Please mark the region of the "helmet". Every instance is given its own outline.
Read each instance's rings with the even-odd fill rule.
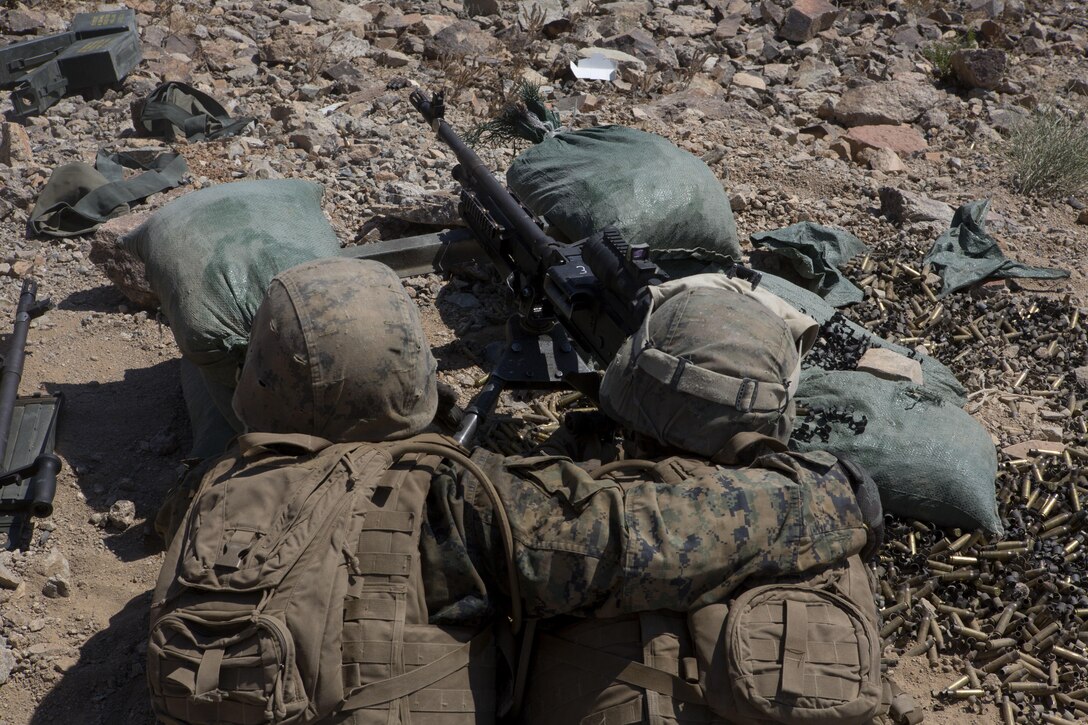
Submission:
[[[424,334],[417,307],[391,268],[375,261],[338,258],[311,261],[282,272],[272,280],[254,318],[248,350],[233,398],[233,408],[248,432],[301,433],[322,437],[334,442],[390,440],[414,435],[431,423],[437,408],[436,364]]]
[[[683,278],[650,289],[654,301],[640,330],[628,338],[606,370],[600,389],[601,408],[627,428],[669,447],[701,455],[721,463],[732,463],[729,442],[739,433],[760,433],[785,442],[790,436],[795,412],[793,398],[800,369],[800,358],[816,338],[817,323],[768,292],[752,289],[751,284],[718,273]]]

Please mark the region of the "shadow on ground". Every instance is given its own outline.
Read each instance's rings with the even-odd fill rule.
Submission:
[[[54,725],[58,723],[78,723],[82,725],[132,725],[153,724],[155,720],[150,710],[145,675],[147,625],[151,592],[133,598],[110,619],[109,625],[86,641],[80,649],[78,661],[55,684],[42,700],[30,721],[31,725]]]
[[[153,519],[166,491],[175,481],[177,467],[189,448],[189,424],[180,390],[178,360],[169,360],[150,367],[127,370],[122,381],[103,383],[45,383],[48,392],[64,394],[64,404],[57,437],[57,448],[91,507],[100,512],[108,512],[114,502],[121,499],[131,500],[135,504],[137,518]],[[128,561],[144,557],[158,547],[148,548],[138,526],[106,536],[105,543],[121,560]]]

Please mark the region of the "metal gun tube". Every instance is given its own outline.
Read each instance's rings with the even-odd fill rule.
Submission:
[[[531,254],[539,262],[547,261],[551,248],[560,243],[547,236],[507,190],[491,173],[479,157],[442,118],[444,111],[440,94],[436,94],[436,102],[432,103],[419,91],[413,91],[410,96],[411,103],[431,125],[440,140],[451,149],[464,169],[478,184],[489,203],[493,204],[511,225],[518,236],[531,247]]]
[[[7,448],[18,390],[19,383],[22,375],[26,344],[31,316],[31,309],[35,303],[37,291],[37,282],[29,278],[24,280],[17,306],[13,332],[9,341],[8,350],[4,357],[3,370],[0,374],[0,463],[2,463]]]

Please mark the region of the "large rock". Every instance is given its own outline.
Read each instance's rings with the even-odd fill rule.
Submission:
[[[840,10],[825,0],[797,0],[787,12],[778,32],[779,37],[796,42],[805,42],[814,38],[820,32],[828,29],[834,24]]]
[[[33,158],[29,137],[25,129],[19,123],[3,122],[0,126],[0,164],[8,166],[19,166],[31,162]]]
[[[498,0],[467,0],[463,3],[466,13],[471,16],[490,15],[498,15],[501,9]]]
[[[717,25],[705,18],[686,15],[673,14],[665,16],[662,20],[662,28],[668,36],[679,36],[687,38],[695,38],[705,36],[715,31]]]
[[[951,222],[954,212],[953,208],[949,205],[921,195],[890,187],[884,187],[879,190],[879,196],[881,203],[881,213],[892,222],[899,224],[920,222],[937,221],[947,224]]]
[[[140,225],[150,216],[150,211],[125,215],[111,219],[99,227],[91,241],[90,261],[101,269],[104,274],[120,289],[122,293],[138,307],[146,309],[154,309],[160,307],[160,300],[147,282],[144,263],[134,254],[125,249],[120,240],[126,234]]]
[[[7,682],[15,666],[16,662],[13,652],[6,645],[4,638],[0,637],[0,686]]]
[[[656,67],[671,69],[678,67],[678,60],[675,52],[667,43],[658,43],[654,36],[643,29],[639,28],[620,35],[610,37],[600,41],[599,45],[618,49],[641,59],[650,65]]]
[[[848,89],[830,111],[830,117],[846,126],[874,125],[878,124],[895,125],[912,122],[926,110],[937,105],[942,100],[942,94],[927,79],[911,77],[876,83],[871,83]]]
[[[22,577],[8,567],[4,561],[0,560],[0,588],[7,589],[17,589],[22,582]]]
[[[952,68],[960,84],[969,88],[995,89],[1002,83],[1006,66],[1006,55],[1003,50],[992,48],[985,49],[973,48],[956,50],[951,56],[950,60]]]
[[[499,41],[491,34],[480,29],[473,21],[458,21],[426,40],[424,47],[424,55],[429,59],[435,59],[441,57],[468,57],[491,54],[497,49]]]
[[[920,133],[913,127],[909,125],[868,125],[851,128],[846,134],[846,138],[853,148],[855,155],[861,148],[873,148],[890,150],[898,154],[906,155],[927,149],[928,145]]]

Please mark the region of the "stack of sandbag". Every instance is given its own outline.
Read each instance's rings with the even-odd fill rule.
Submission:
[[[518,93],[521,103],[507,108],[499,119],[477,128],[469,138],[507,140],[513,138],[528,140],[535,144],[515,158],[505,175],[510,190],[533,212],[547,221],[553,232],[575,242],[609,226],[617,227],[629,243],[645,243],[653,249],[706,249],[740,260],[740,248],[730,203],[721,182],[704,162],[661,136],[617,125],[562,131],[557,115],[547,109],[532,86],[521,86]]]
[[[309,260],[337,255],[339,242],[321,208],[322,187],[304,180],[262,180],[237,182],[209,187],[182,197],[165,206],[120,241],[125,248],[143,260],[148,284],[158,297],[183,357],[200,371],[207,395],[187,396],[188,401],[210,401],[236,429],[239,425],[229,406],[237,372],[244,359],[253,317],[273,276],[282,271]],[[194,441],[194,449],[207,450],[207,442]],[[222,430],[222,426],[210,423],[203,427],[210,431]],[[187,388],[199,389],[198,382],[189,380]]]
[[[840,315],[836,324],[829,324],[837,311],[819,296],[778,277],[765,275],[761,285],[820,322],[822,336],[845,335],[866,347],[887,350],[917,361],[921,380],[887,379],[863,370],[820,369],[817,364],[802,372],[796,399],[799,410],[790,447],[802,451],[826,450],[852,459],[864,466],[877,482],[885,512],[942,525],[1002,533],[994,486],[997,470],[996,449],[985,427],[960,408],[965,401],[964,390],[950,370],[936,359],[885,340]]]
[[[740,260],[740,250],[730,204],[722,185],[704,162],[660,136],[621,126],[606,126],[559,132],[519,155],[507,171],[507,184],[523,203],[574,242],[608,226],[616,226],[630,243],[646,243],[652,248],[712,249]]]

